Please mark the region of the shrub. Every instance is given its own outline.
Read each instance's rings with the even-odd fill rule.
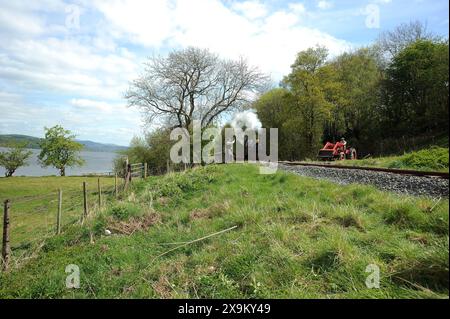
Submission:
[[[440,170],[449,168],[449,152],[448,148],[433,146],[433,147],[419,151],[406,154],[402,156],[391,164],[390,167],[395,168],[399,168],[406,167],[418,169]]]
[[[131,217],[139,216],[141,211],[142,210],[138,207],[130,203],[120,203],[110,208],[109,213],[111,215],[115,218],[119,220],[125,220],[130,218]]]

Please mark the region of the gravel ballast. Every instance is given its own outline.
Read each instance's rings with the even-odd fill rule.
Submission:
[[[360,184],[371,184],[382,190],[405,194],[438,197],[449,197],[449,180],[437,177],[423,177],[408,175],[403,175],[392,173],[352,169],[316,167],[314,166],[300,166],[279,164],[278,168],[303,176],[323,179],[335,182],[342,185],[355,183]]]

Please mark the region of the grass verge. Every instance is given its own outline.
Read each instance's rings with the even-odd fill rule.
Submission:
[[[404,169],[427,171],[449,172],[449,148],[437,147],[437,146],[417,151],[406,153],[403,155],[363,159],[338,161],[333,165],[360,166]],[[322,161],[317,163],[323,163]]]
[[[283,172],[272,175],[259,175],[257,167],[250,165],[222,165],[197,168],[186,172],[151,178],[135,184],[133,190],[119,202],[112,203],[83,226],[74,225],[61,234],[47,240],[41,253],[20,268],[0,275],[0,298],[291,298],[448,298],[448,243],[448,200],[434,201],[428,198],[409,197],[379,191],[372,187],[356,185],[340,186],[324,181],[310,179]],[[81,272],[79,289],[67,289],[65,267],[70,264],[78,265]],[[366,287],[367,265],[378,265],[381,278],[379,290]],[[185,244],[234,226],[238,228],[201,241]],[[112,231],[112,235],[106,236],[105,229]]]

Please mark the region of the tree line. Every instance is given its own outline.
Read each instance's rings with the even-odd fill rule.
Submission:
[[[325,141],[336,141],[345,136],[349,145],[356,147],[360,155],[370,154],[375,155],[396,153],[435,143],[448,145],[449,48],[448,40],[437,37],[430,33],[421,22],[412,22],[380,35],[379,39],[372,45],[331,57],[325,47],[317,46],[298,53],[291,69],[278,86],[270,88],[269,77],[243,59],[223,59],[207,50],[191,47],[171,52],[168,56],[149,58],[142,76],[132,82],[125,96],[129,107],[139,107],[145,119],[154,129],[144,137],[134,137],[129,149],[116,159],[115,166],[119,170],[123,169],[123,155],[128,155],[130,162],[148,162],[151,173],[160,173],[166,170],[171,146],[174,142],[168,137],[172,128],[179,127],[192,131],[193,120],[200,121],[202,130],[211,127],[223,127],[224,120],[235,112],[254,108],[264,128],[278,128],[278,143],[279,159],[286,160],[314,159]],[[84,164],[78,153],[83,146],[75,141],[72,133],[59,126],[46,129],[45,137],[40,146],[39,162],[44,166],[55,166],[63,177],[67,167]],[[0,154],[0,165],[6,167],[6,175],[10,176],[21,166],[26,165],[31,153],[19,144]]]
[[[448,40],[437,37],[428,31],[425,25],[419,22],[411,22],[381,34],[374,44],[331,57],[325,47],[318,46],[299,52],[289,72],[276,87],[271,85],[268,77],[243,59],[233,60],[222,59],[207,50],[196,48],[176,50],[164,57],[149,58],[141,77],[132,82],[125,96],[130,107],[139,107],[149,125],[153,127],[152,131],[143,137],[135,137],[125,154],[134,162],[149,162],[152,174],[166,171],[171,146],[174,142],[168,138],[172,128],[181,127],[192,131],[192,120],[199,120],[203,129],[214,126],[223,128],[224,120],[238,110],[254,109],[265,128],[278,128],[278,140],[279,159],[287,160],[315,159],[318,151],[327,140],[333,142],[345,137],[349,145],[356,148],[360,156],[400,153],[432,144],[448,144]],[[122,159],[118,158],[115,165],[119,170],[123,166]]]
[[[369,154],[377,155],[401,152],[416,148],[423,144],[437,143],[440,136],[448,146],[448,100],[449,92],[448,67],[449,51],[448,40],[441,39],[427,32],[425,26],[418,21],[398,26],[394,31],[382,33],[375,44],[330,58],[327,49],[319,46],[299,52],[289,74],[284,77],[279,86],[263,94],[253,105],[264,127],[277,127],[279,131],[279,158],[286,160],[313,159],[325,141],[336,141],[343,137],[363,155]]]

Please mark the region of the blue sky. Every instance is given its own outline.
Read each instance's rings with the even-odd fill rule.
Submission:
[[[60,0],[22,1],[0,0],[0,134],[14,133],[43,136],[43,127],[60,124],[76,133],[78,138],[127,145],[133,135],[140,135],[151,126],[142,122],[139,110],[127,108],[123,95],[129,83],[143,71],[142,64],[148,56],[167,53],[171,50],[188,46],[206,47],[225,58],[246,57],[250,63],[271,75],[275,82],[288,72],[297,52],[317,44],[328,46],[331,56],[373,42],[380,32],[413,20],[425,21],[429,30],[448,38],[448,0],[308,0],[300,1],[252,0],[248,1],[226,0],[156,0],[148,1],[126,0],[90,0],[67,1]]]

